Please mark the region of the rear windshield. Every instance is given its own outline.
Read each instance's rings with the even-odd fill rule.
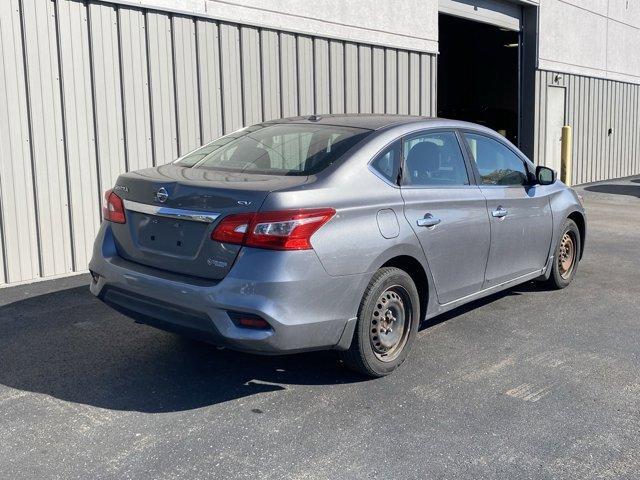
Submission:
[[[300,124],[273,124],[265,126],[259,125],[246,128],[223,137],[200,148],[180,159],[176,163],[181,166],[197,168],[208,168],[232,172],[241,172],[278,175],[308,175],[316,173],[324,169],[372,131],[364,129],[326,125]]]

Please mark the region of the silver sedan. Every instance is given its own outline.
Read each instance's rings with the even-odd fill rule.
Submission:
[[[585,244],[586,216],[577,194],[559,181],[552,170],[532,164],[517,148],[495,132],[476,124],[420,117],[372,115],[336,115],[291,118],[261,123],[222,137],[167,165],[123,174],[105,195],[104,216],[90,265],[92,276],[91,291],[106,303],[145,323],[223,346],[251,352],[276,354],[322,349],[337,349],[348,366],[371,377],[389,374],[405,360],[422,321],[479,298],[536,278],[554,288],[566,288],[576,273]]]

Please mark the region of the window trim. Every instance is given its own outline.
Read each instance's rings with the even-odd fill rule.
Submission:
[[[377,177],[387,184],[395,188],[400,188],[397,182],[392,182],[381,174],[372,164],[379,158],[379,156],[395,143],[399,143],[398,145],[398,149],[400,153],[400,163],[403,164],[401,137],[397,137],[386,144],[372,156],[367,165],[368,169]]]
[[[472,169],[466,154],[466,148],[461,142],[461,138],[456,128],[438,127],[423,129],[406,134],[399,137],[400,145],[400,150],[402,166],[402,175],[400,187],[404,189],[444,189],[477,188],[477,179],[475,173]],[[438,133],[453,133],[459,146],[469,183],[461,185],[410,185],[406,183],[405,173],[406,171],[405,165],[406,159],[404,148],[404,144],[415,137],[427,134],[436,134]]]
[[[535,185],[533,182],[534,174],[532,172],[532,163],[525,157],[511,146],[500,136],[495,136],[483,131],[474,130],[469,128],[462,128],[457,130],[464,144],[464,149],[473,170],[477,185],[480,187],[497,188],[528,188]],[[470,146],[464,134],[471,134],[481,136],[493,140],[502,145],[514,154],[523,164],[527,173],[527,183],[520,185],[504,185],[484,184],[475,160],[471,151]]]

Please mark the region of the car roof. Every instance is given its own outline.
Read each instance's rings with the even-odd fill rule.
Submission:
[[[467,122],[455,120],[451,120],[435,117],[406,115],[384,114],[332,114],[328,115],[321,114],[316,115],[292,117],[274,120],[264,123],[287,123],[310,124],[319,124],[339,126],[361,128],[376,130],[388,127],[416,123],[422,123],[426,127],[472,128],[477,129],[486,129],[486,127]]]

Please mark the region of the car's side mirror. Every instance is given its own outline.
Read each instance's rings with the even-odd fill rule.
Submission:
[[[542,166],[538,166],[536,169],[536,176],[537,182],[541,185],[549,185],[553,184],[556,180],[556,172],[550,168]]]

